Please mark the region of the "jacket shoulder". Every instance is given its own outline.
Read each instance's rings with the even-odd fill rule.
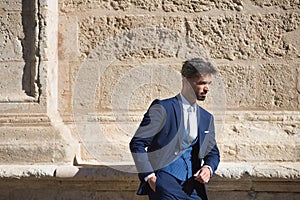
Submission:
[[[151,105],[158,104],[163,105],[161,106],[167,107],[171,105],[173,103],[178,103],[178,99],[175,97],[170,97],[172,98],[162,99],[155,99],[152,103]]]
[[[202,107],[200,106],[197,107],[201,110],[200,111],[201,115],[207,117],[208,118],[212,118],[213,116],[211,113]]]

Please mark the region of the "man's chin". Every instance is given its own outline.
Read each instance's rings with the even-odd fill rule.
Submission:
[[[204,101],[206,97],[207,96],[201,96],[196,98],[198,99],[196,100],[200,101]]]

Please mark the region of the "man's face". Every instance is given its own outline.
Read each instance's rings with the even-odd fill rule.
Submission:
[[[195,97],[196,99],[200,101],[204,101],[206,97],[206,95],[209,90],[209,86],[211,83],[212,79],[212,75],[210,74],[206,74],[204,75],[200,75],[196,77],[192,78],[186,78],[187,82],[189,86],[189,91],[190,95]]]

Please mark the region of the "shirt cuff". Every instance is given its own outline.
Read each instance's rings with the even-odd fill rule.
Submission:
[[[155,176],[155,173],[152,173],[148,175],[149,176],[144,177],[145,182],[147,182],[151,177]]]
[[[209,165],[205,165],[201,168],[205,167],[209,168],[210,172],[210,173],[211,178],[213,174],[213,170],[212,169]]]

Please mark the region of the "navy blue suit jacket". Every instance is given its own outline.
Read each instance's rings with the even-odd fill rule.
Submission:
[[[161,169],[179,157],[185,148],[182,144],[182,140],[184,135],[184,127],[182,105],[180,95],[175,97],[163,100],[154,100],[146,113],[140,125],[130,143],[130,149],[138,171],[141,184],[136,194],[148,194],[150,187],[144,180],[146,176]],[[218,147],[217,147],[215,139],[215,132],[213,116],[208,112],[199,106],[197,109],[198,131],[198,142],[195,146],[196,151],[192,151],[197,155],[193,157],[193,171],[195,172],[200,169],[202,165],[208,165],[212,168],[213,172],[216,170],[220,160]],[[201,190],[205,193],[204,184]]]

